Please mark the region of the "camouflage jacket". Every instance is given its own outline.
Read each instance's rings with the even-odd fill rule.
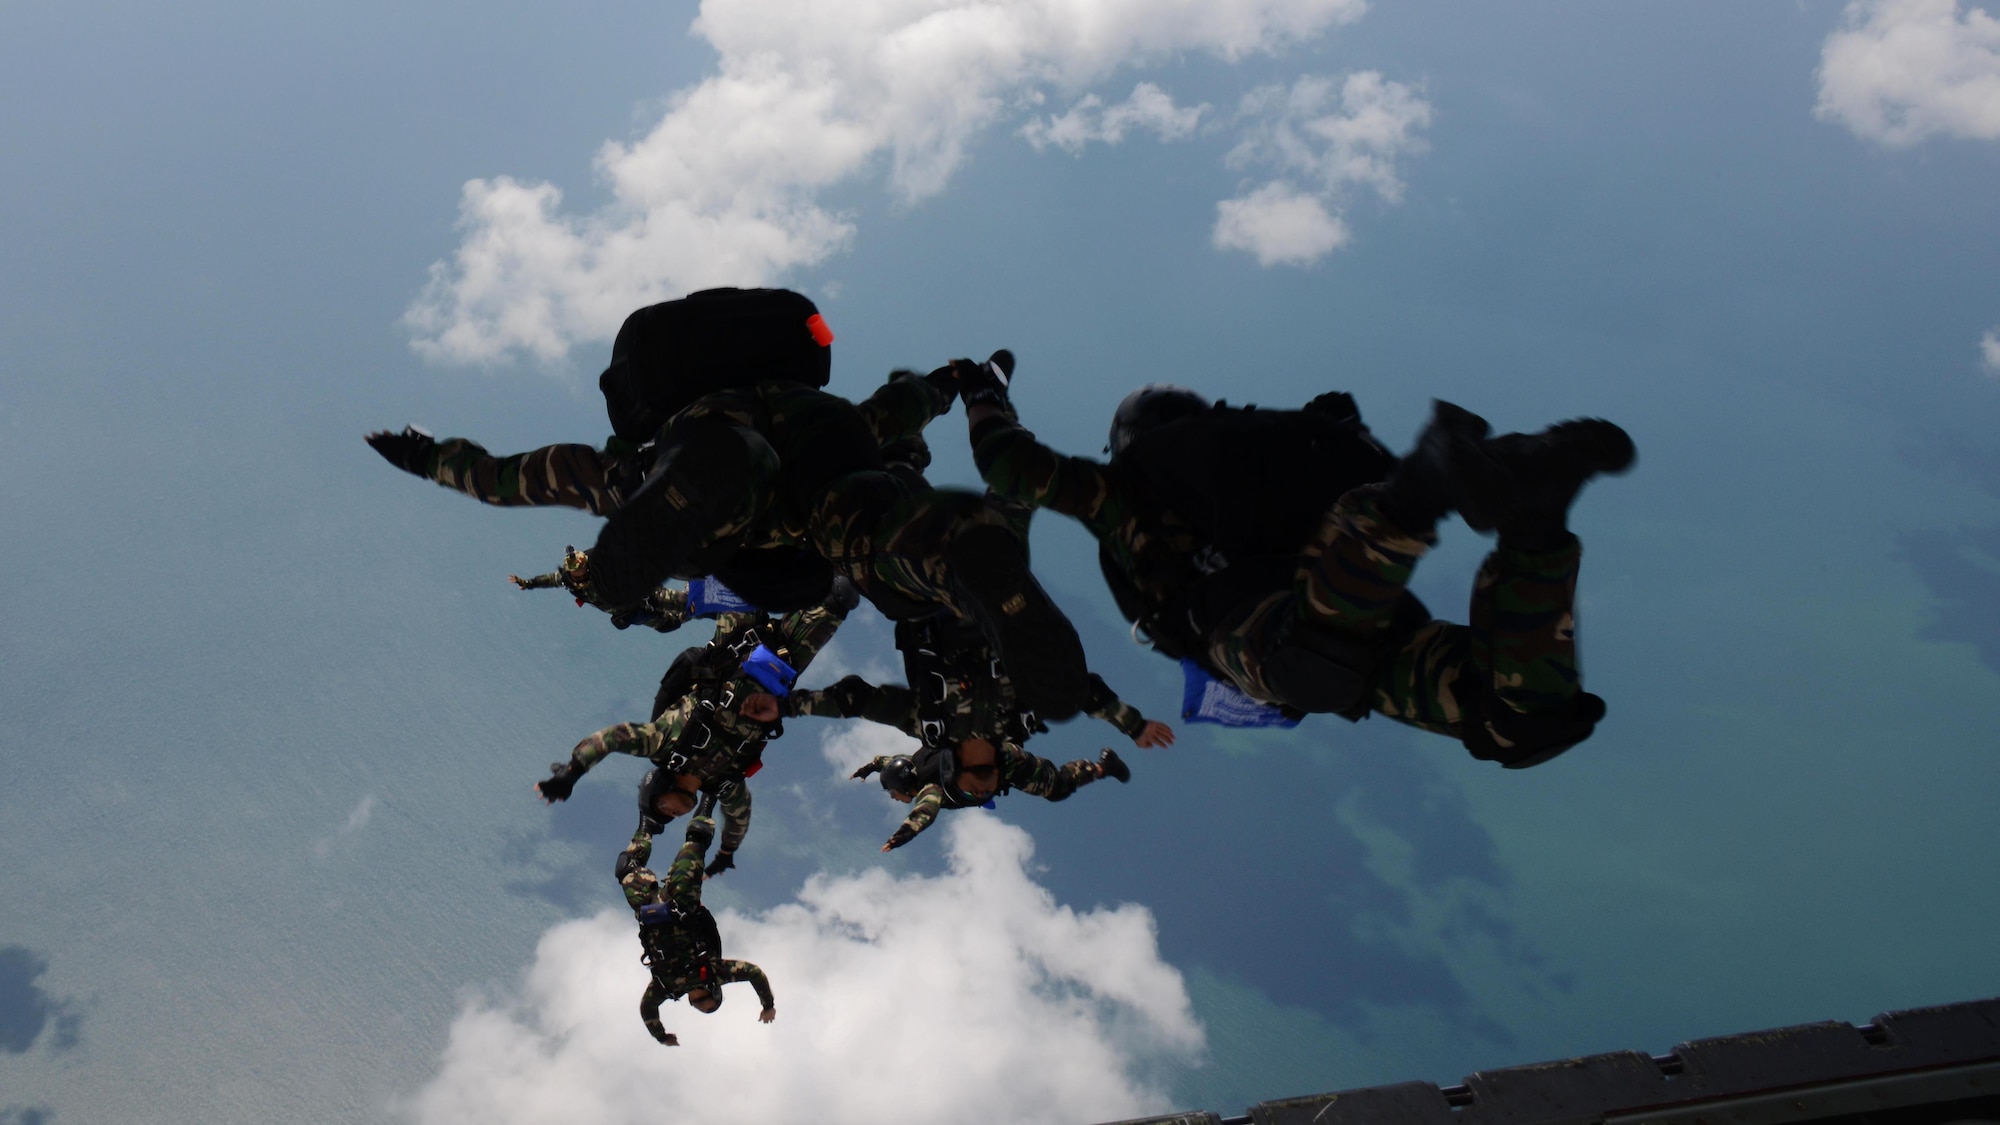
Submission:
[[[1154,604],[1168,604],[1202,576],[1196,564],[1209,547],[1195,529],[1162,510],[1143,483],[1114,465],[1058,453],[1041,443],[1011,415],[999,415],[982,420],[972,431],[975,463],[990,489],[1004,499],[1057,511],[1080,521],[1098,541],[1104,558]]]
[[[618,509],[641,484],[654,463],[652,443],[635,444],[613,436],[601,449],[582,444],[559,444],[498,458],[477,443],[460,437],[439,441],[417,474],[486,503],[501,506],[566,506],[604,516]],[[708,395],[689,406],[679,417],[720,416],[759,432],[779,455],[771,464],[758,466],[775,479],[755,482],[750,491],[769,503],[789,451],[813,440],[815,430],[858,411],[859,420],[882,445],[915,435],[950,406],[947,397],[924,378],[900,372],[858,405],[800,384],[780,382]],[[768,514],[761,508],[740,519],[746,546],[793,545],[801,540],[797,528],[786,526],[803,518],[801,513],[783,511],[773,525],[757,526]]]
[[[658,1011],[663,1000],[677,999],[696,987],[720,989],[725,983],[750,981],[764,1009],[774,1008],[774,997],[764,972],[751,962],[721,958],[719,948],[703,956],[698,928],[691,922],[667,930],[656,944],[666,956],[652,958],[648,967],[653,975],[639,1006],[643,1021],[656,1038],[665,1038]],[[628,903],[634,910],[655,903],[669,904],[679,918],[692,920],[702,910],[700,898],[704,867],[704,848],[693,839],[685,842],[676,855],[663,882],[647,866],[652,850],[652,836],[641,827],[625,848],[621,886]]]
[[[615,628],[624,629],[636,624],[664,633],[674,632],[690,618],[687,590],[662,586],[646,597],[639,605],[618,610],[605,609],[588,578],[588,552],[566,547],[565,559],[557,571],[514,581],[523,590],[561,587],[572,595],[579,606],[589,605],[607,611]]]
[[[990,664],[958,677],[943,677],[944,712],[950,716],[948,729],[931,741],[953,743],[976,737],[1017,747],[1047,728],[1041,724],[1027,725],[1015,705],[1011,683]],[[894,727],[922,741],[926,738],[917,690],[901,685],[873,685],[862,682],[859,706],[845,706],[842,697],[848,693],[834,688],[794,691],[787,701],[787,714],[864,719]],[[1091,672],[1085,714],[1109,723],[1128,737],[1137,738],[1148,721],[1138,709],[1121,700],[1099,675]]]
[[[588,735],[572,750],[571,763],[585,772],[612,752],[634,755],[699,776],[704,786],[739,779],[759,761],[765,744],[776,731],[740,714],[734,702],[766,689],[746,675],[737,675],[721,683],[716,698],[703,698],[701,693],[692,691],[647,723],[620,723]],[[835,634],[844,616],[824,604],[785,615],[772,630],[774,637],[764,643],[782,651],[791,667],[802,671]],[[763,619],[761,615],[725,614],[718,618],[717,637],[744,637]]]
[[[1078,760],[1059,766],[1050,760],[1028,753],[1017,745],[1005,744],[1000,747],[1000,785],[996,797],[1015,789],[1054,801],[1064,800],[1079,786],[1096,780],[1099,776],[1096,764],[1088,760]],[[910,812],[891,839],[892,846],[899,846],[930,827],[941,810],[983,806],[988,802],[974,799],[958,791],[943,780],[926,782],[912,797]],[[878,771],[888,767],[896,755],[877,757],[872,763]]]

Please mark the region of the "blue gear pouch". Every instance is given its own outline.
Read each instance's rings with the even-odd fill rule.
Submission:
[[[797,671],[764,645],[760,644],[742,661],[741,671],[780,699],[786,697],[797,678]]]
[[[691,580],[688,585],[689,613],[693,616],[708,616],[722,613],[755,612],[757,608],[714,577],[709,577]]]
[[[670,903],[649,903],[638,908],[637,917],[640,924],[659,926],[671,924],[675,918]]]
[[[1188,722],[1209,723],[1231,727],[1266,727],[1295,728],[1301,720],[1287,716],[1279,707],[1252,698],[1234,686],[1217,680],[1191,659],[1183,659],[1184,687],[1182,718]]]

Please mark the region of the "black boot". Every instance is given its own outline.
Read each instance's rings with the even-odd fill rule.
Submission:
[[[1053,722],[1074,716],[1085,706],[1089,690],[1088,671],[1082,646],[1075,629],[1029,572],[1026,545],[1007,529],[989,523],[966,528],[954,536],[946,553],[956,585],[965,596],[968,609],[993,644],[1017,692],[1021,708]]]
[[[1485,446],[1490,426],[1479,416],[1443,400],[1434,400],[1434,416],[1389,478],[1381,503],[1383,515],[1409,533],[1426,535],[1445,514],[1456,510],[1468,525],[1479,531],[1491,530],[1511,516],[1515,489],[1508,471]]]
[[[1112,778],[1122,783],[1129,782],[1131,775],[1130,768],[1115,751],[1105,747],[1100,753],[1099,766],[1102,777]]]
[[[1633,464],[1637,450],[1626,431],[1609,421],[1588,418],[1565,421],[1535,434],[1506,434],[1483,443],[1492,456],[1506,467],[1515,481],[1517,500],[1513,514],[1496,524],[1503,545],[1520,550],[1543,551],[1559,548],[1569,540],[1566,515],[1583,485],[1595,475],[1623,473]]]

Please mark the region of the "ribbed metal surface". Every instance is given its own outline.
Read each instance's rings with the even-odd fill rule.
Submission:
[[[1916,1125],[2000,1121],[2000,998],[1885,1014],[1864,1027],[1833,1021],[1682,1043],[1665,1055],[1619,1052],[1474,1073],[1456,1087],[1414,1082],[1262,1103],[1233,1119],[1201,1111],[1140,1119],[1119,1125],[1641,1125],[1773,1125],[1814,1122],[1836,1125]]]

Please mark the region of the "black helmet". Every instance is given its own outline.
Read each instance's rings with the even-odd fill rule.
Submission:
[[[879,782],[886,793],[896,793],[915,794],[922,786],[914,771],[911,759],[905,756],[897,756],[890,760],[879,772]]]
[[[1206,411],[1211,405],[1206,398],[1189,389],[1171,384],[1149,384],[1127,395],[1115,411],[1106,450],[1115,459],[1141,434],[1186,417]]]

